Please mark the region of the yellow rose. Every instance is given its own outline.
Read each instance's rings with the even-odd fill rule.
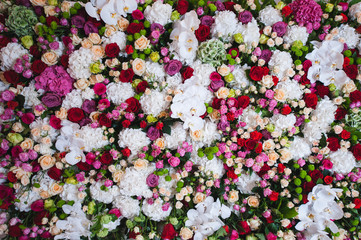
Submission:
[[[132,63],[132,68],[135,74],[140,75],[138,76],[142,76],[144,74],[145,70],[145,61],[139,58],[136,58]]]
[[[43,170],[45,170],[49,169],[54,166],[55,162],[55,158],[49,155],[43,155],[45,156],[41,156],[38,160],[39,163]]]
[[[135,49],[142,51],[148,47],[150,42],[145,36],[142,36],[136,40],[135,43]]]
[[[259,201],[258,197],[254,196],[250,196],[247,198],[247,202],[249,206],[257,208],[259,205]]]
[[[41,58],[41,60],[49,66],[54,65],[57,63],[58,59],[58,58],[57,54],[53,51],[49,51],[49,52],[44,53]]]

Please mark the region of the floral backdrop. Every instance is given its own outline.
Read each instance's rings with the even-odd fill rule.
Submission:
[[[289,240],[348,240],[361,239],[361,188],[361,82],[361,1],[342,2],[338,0],[324,1],[304,0],[264,1],[146,0],[95,0],[79,2],[56,0],[3,0],[0,4],[0,223],[0,239],[125,239],[202,240],[206,239]]]

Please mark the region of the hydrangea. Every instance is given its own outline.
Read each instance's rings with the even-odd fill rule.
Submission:
[[[103,38],[103,44],[104,48],[107,44],[113,43],[116,43],[122,52],[125,49],[126,45],[126,35],[125,33],[121,31],[117,31],[117,32],[113,34],[108,38]]]
[[[211,40],[203,42],[201,44],[198,49],[197,53],[197,57],[204,63],[206,63],[210,64],[215,67],[221,65],[226,59],[226,53],[223,42],[217,39],[211,39]]]
[[[139,200],[134,199],[130,197],[124,196],[118,196],[113,202],[113,206],[121,211],[123,217],[127,218],[128,219],[132,219],[140,214],[140,206]]]
[[[151,114],[155,117],[156,117],[169,106],[169,101],[168,103],[165,99],[166,94],[162,92],[156,91],[158,90],[154,90],[149,93],[150,94],[145,94],[140,98],[140,102],[142,109],[143,110],[145,114]]]
[[[288,77],[288,70],[292,68],[293,61],[291,56],[289,52],[281,51],[278,50],[274,51],[272,56],[269,62],[269,67],[274,74],[280,79],[285,78],[283,77]]]
[[[320,5],[318,4],[313,0],[297,0],[292,2],[289,6],[291,9],[294,15],[296,22],[301,26],[306,26],[308,34],[309,33],[311,33],[314,29],[316,30],[320,27],[320,23],[321,19],[323,13]]]
[[[33,28],[38,21],[36,14],[34,13],[32,9],[25,6],[13,6],[9,11],[10,14],[6,21],[6,26],[8,26],[10,30],[15,32],[15,34],[19,36],[19,37],[27,35],[32,35],[33,33]]]
[[[106,93],[108,97],[108,99],[116,105],[120,105],[122,103],[127,99],[134,96],[134,91],[130,83],[121,83],[123,82],[115,83],[113,82],[109,84],[108,83]]]
[[[89,152],[93,150],[91,149],[99,149],[109,144],[109,142],[103,133],[103,129],[101,128],[93,128],[87,125],[87,126],[82,127],[79,132],[80,137],[84,142],[85,144],[84,151]]]
[[[281,12],[277,9],[274,8],[270,5],[269,5],[263,9],[259,12],[259,20],[264,24],[267,26],[271,26],[277,22],[284,20],[282,18]]]
[[[88,78],[91,76],[90,67],[92,60],[93,54],[91,50],[82,47],[78,50],[73,52],[69,57],[69,61],[68,72],[70,76],[76,79]]]
[[[357,33],[355,29],[347,24],[343,24],[339,29],[339,33],[335,36],[335,40],[339,40],[339,41],[343,40],[344,43],[346,43],[348,48],[352,49],[356,47],[359,42],[360,38],[360,34]]]
[[[343,174],[345,175],[352,171],[355,166],[356,166],[356,161],[352,153],[351,152],[340,149],[335,152],[332,152],[329,156],[330,159],[333,164],[332,170],[336,172],[337,173]]]
[[[305,45],[306,45],[308,38],[309,35],[306,28],[301,26],[293,25],[294,26],[289,26],[287,29],[287,31],[283,38],[285,43],[292,45],[293,43],[294,42],[299,40],[300,41]]]
[[[156,221],[161,221],[165,219],[170,215],[172,208],[171,206],[163,206],[164,201],[158,198],[154,202],[150,202],[146,200],[143,201],[142,210],[144,214],[144,215],[148,216],[151,220]]]
[[[156,1],[152,6],[147,6],[144,12],[144,15],[147,20],[151,23],[157,23],[163,25],[167,24],[170,20],[171,15],[172,11],[172,6],[168,4],[164,4],[160,1]]]
[[[122,130],[119,134],[119,139],[118,143],[121,148],[123,148],[127,147],[131,150],[133,157],[139,151],[140,151],[142,147],[147,146],[150,142],[149,138],[146,135],[146,133],[139,129],[132,129],[126,128],[128,129]]]
[[[234,12],[233,12],[226,10],[227,11],[222,11],[218,12],[214,18],[215,20],[212,26],[211,30],[212,36],[217,37],[221,37],[229,41],[236,30],[236,28],[238,21]]]
[[[23,48],[23,46],[17,43],[8,43],[6,47],[4,47],[0,50],[0,54],[1,70],[5,71],[11,69],[15,63],[16,59],[20,58],[24,55],[28,53],[28,51],[27,50]]]

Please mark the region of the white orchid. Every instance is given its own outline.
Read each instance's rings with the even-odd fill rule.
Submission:
[[[136,0],[92,0],[85,5],[86,12],[92,17],[95,18],[99,21],[101,19],[107,24],[112,25],[116,25],[119,17],[122,16],[126,17],[128,13],[130,13],[137,9],[138,4],[137,4]]]
[[[221,227],[225,224],[222,221],[219,217],[220,215],[224,219],[230,217],[231,213],[230,208],[220,203],[219,198],[215,203],[213,197],[210,196],[205,199],[205,201],[196,205],[196,209],[192,209],[187,212],[188,219],[185,224],[187,227],[191,227],[195,231],[194,240],[202,240],[206,237],[211,235]]]

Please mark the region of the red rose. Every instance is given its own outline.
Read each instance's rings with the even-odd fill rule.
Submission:
[[[147,81],[143,81],[141,82],[137,85],[136,90],[138,93],[144,93],[146,89],[146,87],[147,89],[149,85]]]
[[[316,91],[317,95],[318,95],[322,98],[324,98],[324,96],[328,96],[330,92],[329,88],[327,86],[321,85],[317,85],[316,87]]]
[[[239,108],[245,109],[246,108],[247,108],[250,102],[250,98],[247,96],[241,96],[236,100],[238,100],[238,104]]]
[[[128,105],[128,107],[126,109],[127,112],[131,112],[136,113],[140,110],[140,104],[138,100],[136,98],[132,97],[130,98],[129,98],[125,101]]]
[[[248,221],[241,221],[237,224],[243,229],[238,232],[241,235],[246,235],[250,233],[251,231],[250,227],[247,222]]]
[[[316,184],[312,181],[308,182],[304,182],[303,187],[302,187],[305,191],[307,193],[311,192],[313,188]],[[306,199],[307,201],[307,195],[304,199],[304,200]]]
[[[359,198],[355,198],[353,202],[356,206],[353,208],[357,209],[360,209],[361,205],[361,199]]]
[[[331,137],[327,139],[328,144],[328,148],[332,151],[336,151],[340,148],[340,144],[339,143],[338,138],[334,137]]]
[[[347,112],[347,110],[343,108],[338,108],[336,111],[335,115],[335,119],[337,120],[341,120],[342,119],[346,116]]]
[[[287,105],[285,106],[281,109],[281,112],[283,115],[287,115],[291,113],[291,108]]]
[[[257,131],[254,131],[250,133],[251,140],[252,139],[258,141],[262,138],[263,135],[261,135],[263,134]]]
[[[98,121],[101,126],[104,126],[109,128],[110,126],[111,128],[112,120],[107,117],[105,113],[103,113],[99,115]]]
[[[164,125],[164,123],[160,122],[159,121],[156,125],[156,129],[161,130],[163,129]]]
[[[354,65],[349,65],[344,68],[344,70],[348,77],[352,79],[356,79],[358,72],[357,66],[353,64]]]
[[[225,5],[226,10],[233,11],[234,9],[234,7],[235,3],[233,2],[227,1],[229,2],[224,2],[224,7]]]
[[[286,166],[281,163],[279,165],[278,163],[277,169],[279,173],[283,173],[286,167]]]
[[[288,17],[292,12],[291,8],[288,6],[286,6],[282,8],[282,14],[286,17]]]
[[[0,49],[6,46],[10,41],[11,40],[7,37],[3,35],[0,37]]]
[[[312,93],[306,93],[303,99],[305,102],[307,107],[315,109],[317,105],[318,101],[318,98],[316,94]]]
[[[147,126],[147,122],[143,120],[140,122],[140,128],[146,128]]]
[[[103,164],[108,165],[112,163],[113,162],[113,158],[109,151],[105,152],[104,152],[101,157],[100,160]]]
[[[26,113],[21,116],[21,120],[26,124],[28,125],[32,123],[35,119],[35,117],[33,113]]]
[[[134,50],[132,45],[127,45],[125,49],[125,50],[127,54],[131,54],[135,51]]]
[[[189,5],[189,2],[185,0],[181,0],[179,1],[178,2],[178,6],[177,4],[176,10],[182,15],[186,13],[188,9]]]
[[[357,90],[356,90],[350,93],[350,100],[353,102],[361,102],[361,91]]]
[[[84,118],[84,113],[82,109],[78,108],[72,108],[68,110],[68,117],[69,121],[73,122],[78,123]]]
[[[7,175],[7,178],[9,182],[15,183],[17,180],[15,173],[11,171],[9,171]]]
[[[279,81],[278,77],[274,76],[272,76],[272,79],[275,87],[277,85]]]
[[[351,137],[351,133],[345,130],[344,129],[341,133],[341,138],[344,139],[349,139]]]
[[[40,74],[45,70],[47,66],[43,61],[39,60],[35,60],[32,64],[31,69],[34,73],[39,75]]]
[[[322,175],[321,171],[317,170],[312,170],[314,171],[309,171],[308,174],[311,178],[312,180],[312,182],[316,183],[318,179],[322,179],[323,177],[323,173]]]
[[[274,191],[269,195],[269,199],[272,201],[277,201],[278,199],[279,193]]]
[[[130,121],[126,119],[126,121],[125,119],[122,123],[123,128],[128,128],[130,126],[131,122]]]
[[[255,81],[261,81],[263,77],[263,76],[268,75],[269,71],[270,70],[266,67],[253,66],[250,71],[250,78]]]
[[[238,178],[237,174],[234,174],[236,173],[232,170],[228,170],[227,173],[227,178],[236,179]]]
[[[43,211],[44,209],[44,201],[41,199],[34,201],[31,205],[31,210],[37,212]]]
[[[50,118],[49,123],[49,125],[56,129],[60,129],[62,127],[61,122],[61,120],[54,115],[53,114]]]
[[[13,111],[18,105],[19,107],[19,103],[15,101],[8,101],[7,104],[8,108],[12,109]]]
[[[163,231],[161,237],[161,238],[165,240],[169,240],[173,239],[176,235],[176,232],[173,225],[169,223],[164,226]]]
[[[257,153],[261,153],[263,149],[262,143],[260,142],[259,142],[256,147],[255,152]]]
[[[233,114],[235,113],[229,112],[226,114],[227,120],[231,122],[235,120],[235,115]]]
[[[350,59],[348,57],[344,57],[343,69],[344,68],[346,68],[350,63]]]
[[[214,98],[212,102],[212,107],[215,109],[219,109],[220,108],[222,99]]]
[[[129,34],[133,34],[138,33],[143,29],[144,29],[144,25],[141,21],[140,23],[130,23],[127,29],[127,31]]]
[[[348,21],[348,17],[343,13],[341,13],[342,18],[341,23],[344,23]]]
[[[120,49],[117,43],[109,43],[111,44],[107,44],[105,48],[105,53],[108,57],[112,58],[116,57],[120,53]]]
[[[122,82],[132,82],[133,77],[134,75],[134,71],[130,68],[126,70],[122,70],[120,73],[119,80]]]
[[[264,164],[260,170],[261,171],[257,172],[257,176],[258,175],[261,177],[265,174],[270,170],[270,166],[266,164]]]
[[[29,50],[30,54],[36,58],[40,58],[42,54],[37,45],[32,45]]]
[[[69,63],[69,55],[62,55],[60,61],[63,67],[66,68],[68,67]]]
[[[204,41],[209,37],[210,31],[210,27],[205,25],[200,25],[198,29],[195,32],[196,37],[199,42],[203,42]]]
[[[45,217],[49,217],[49,213],[46,211],[43,211],[35,213],[34,220],[34,224],[39,226],[41,225],[45,225],[43,224],[42,223],[42,219]]]
[[[325,176],[324,178],[324,182],[327,184],[331,184],[333,181],[333,177],[329,176]]]
[[[5,71],[4,74],[5,80],[9,83],[15,85],[17,85],[19,81],[19,77],[18,73],[17,73],[13,70],[8,70],[10,71]]]
[[[76,164],[78,168],[82,171],[90,171],[91,167],[91,165],[89,163],[80,161],[81,162],[79,162]]]
[[[188,66],[189,67],[184,68],[181,72],[181,73],[183,80],[184,81],[192,77],[193,75],[194,69]]]
[[[245,143],[245,139],[241,138],[238,138],[237,141],[237,145],[241,147],[243,147]]]
[[[122,155],[125,157],[129,157],[131,153],[131,150],[127,148],[126,148],[122,150],[121,151]]]
[[[301,78],[300,82],[303,86],[304,85],[310,84],[310,80],[307,78],[307,74],[304,74]]]
[[[57,181],[60,181],[61,179],[62,174],[62,170],[58,169],[57,167],[53,166],[53,167],[49,169],[47,173],[49,177]]]
[[[351,150],[353,154],[357,161],[360,161],[361,159],[361,144],[357,143],[359,144],[354,145]]]
[[[245,146],[248,150],[252,150],[256,147],[257,143],[257,141],[251,139],[247,139],[245,142]]]
[[[23,235],[22,232],[22,231],[19,226],[20,226],[20,223],[17,223],[19,224],[13,226],[9,226],[8,234],[12,237],[19,237]]]

